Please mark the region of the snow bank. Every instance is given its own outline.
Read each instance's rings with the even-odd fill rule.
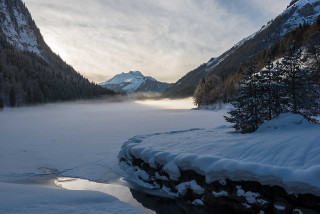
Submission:
[[[283,187],[290,193],[311,193],[320,196],[320,125],[311,124],[301,116],[288,113],[282,115],[278,118],[268,122],[262,125],[257,132],[245,135],[236,133],[235,134],[230,126],[221,126],[210,130],[198,129],[176,132],[172,132],[135,137],[124,144],[118,158],[131,159],[134,157],[141,159],[152,166],[163,166],[163,170],[169,175],[171,179],[178,179],[179,175],[182,170],[193,170],[198,173],[204,175],[207,183],[222,179],[228,178],[235,181],[245,180],[250,181],[257,181],[263,184],[270,185],[278,185]]]

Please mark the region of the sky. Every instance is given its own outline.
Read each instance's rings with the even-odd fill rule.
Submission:
[[[90,80],[97,83],[104,82],[118,73],[133,71],[140,71],[145,75],[154,77],[160,81],[175,82],[187,73],[213,58],[218,56],[244,38],[259,30],[262,26],[282,12],[290,2],[290,0],[181,0],[159,0],[155,1],[149,0],[24,0],[31,13],[45,40],[52,50],[61,56],[61,58]]]

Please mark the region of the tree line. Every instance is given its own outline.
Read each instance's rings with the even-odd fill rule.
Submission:
[[[100,86],[90,82],[70,66],[63,62],[60,57],[51,52],[45,51],[42,57],[34,53],[25,51],[21,51],[9,43],[4,36],[0,36],[0,108],[7,106],[13,107],[22,105],[60,101],[76,99],[80,99],[91,98],[102,95],[111,95],[116,94],[112,91],[101,87]]]
[[[233,72],[229,75],[220,77],[215,75],[211,75],[200,80],[195,91],[194,96],[194,102],[198,107],[220,103],[225,103],[232,102],[238,96],[239,90],[239,82],[244,78],[243,71],[246,67],[246,63],[242,63],[238,68],[233,68]],[[296,47],[306,47],[310,48],[311,37],[319,32],[320,32],[320,16],[314,24],[310,25],[307,23],[302,24],[296,29],[288,33],[283,39],[272,46],[251,57],[257,61],[257,65],[258,69],[262,69],[264,67],[266,56],[271,55],[275,59],[280,58],[285,55],[291,44],[295,43]],[[219,79],[219,81],[212,81],[212,79]],[[270,38],[265,38],[263,39],[267,40]]]

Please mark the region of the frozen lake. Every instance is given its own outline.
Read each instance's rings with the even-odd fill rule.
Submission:
[[[224,119],[211,111],[195,111],[190,109],[194,107],[191,98],[182,100],[156,100],[116,102],[100,101],[89,102],[87,101],[44,105],[11,109],[6,109],[0,113],[0,183],[33,183],[32,179],[39,176],[66,177],[79,178],[102,183],[117,183],[124,173],[119,169],[117,156],[122,144],[130,138],[136,135],[140,135],[177,130],[185,130],[195,128],[211,128],[225,124]],[[49,185],[40,182],[43,185]]]

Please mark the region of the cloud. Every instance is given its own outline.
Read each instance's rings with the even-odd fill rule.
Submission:
[[[164,0],[153,1],[145,0],[60,0],[24,0],[50,47],[77,70],[91,80],[97,82],[102,82],[116,74],[133,70],[137,70],[163,81],[174,82],[188,72],[213,57],[221,54],[240,40],[258,30],[262,25],[285,9],[290,0],[234,0],[230,1],[218,0],[176,0],[172,1]]]

